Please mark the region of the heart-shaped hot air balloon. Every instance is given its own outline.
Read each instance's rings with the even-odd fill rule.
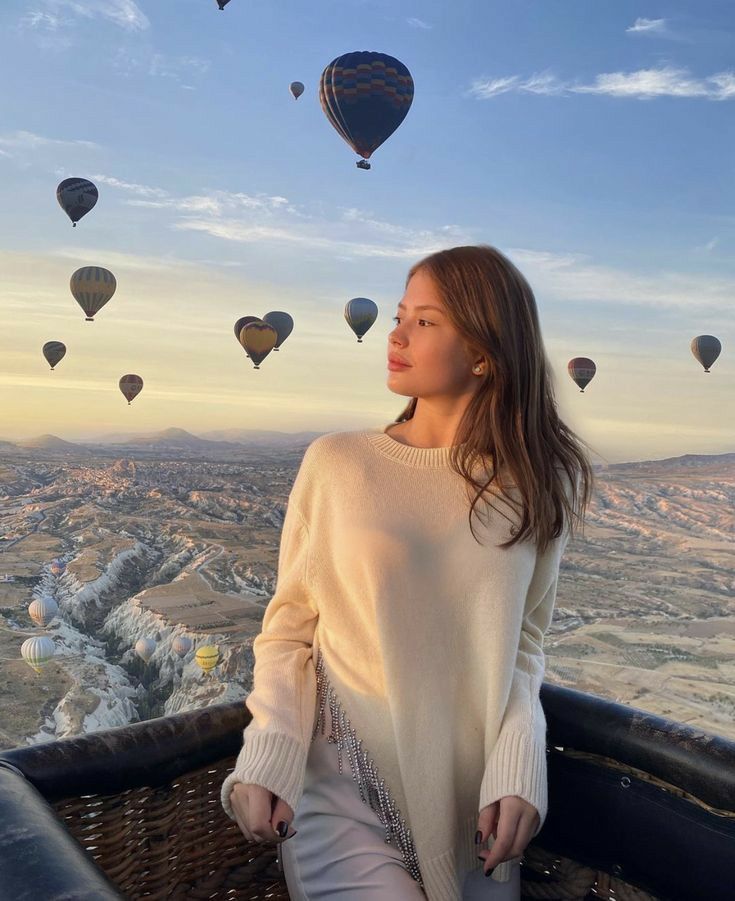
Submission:
[[[63,180],[57,187],[56,192],[57,199],[60,205],[72,221],[73,226],[96,205],[98,198],[98,189],[94,183],[84,178],[72,177]]]
[[[63,342],[57,341],[50,341],[43,344],[42,352],[49,365],[52,372],[56,366],[66,354],[66,347]]]
[[[133,374],[125,374],[119,381],[119,388],[127,400],[129,405],[134,398],[139,394],[143,387],[143,380],[139,375]]]
[[[110,271],[101,267],[87,266],[76,270],[71,277],[70,284],[71,293],[86,315],[85,321],[93,321],[93,317],[114,295],[116,288],[116,279]]]
[[[575,357],[568,362],[568,372],[572,379],[580,388],[581,393],[584,393],[584,389],[592,379],[596,372],[596,365],[591,359],[584,357]]]
[[[254,363],[254,368],[259,370],[259,365],[273,349],[278,339],[278,333],[274,327],[261,319],[245,324],[240,333],[240,343]]]
[[[414,96],[414,84],[411,74],[405,65],[390,55],[373,51],[358,51],[341,55],[325,67],[320,79],[319,98],[323,111],[336,131],[363,159],[357,162],[358,168],[369,169],[371,165],[367,161],[375,150],[396,130],[406,117]]]
[[[709,335],[701,335],[693,338],[690,347],[692,353],[704,368],[704,373],[710,373],[710,368],[721,354],[721,343],[717,337]]]
[[[350,327],[356,333],[358,342],[362,344],[362,336],[366,333],[376,320],[378,312],[378,308],[374,301],[363,297],[356,297],[347,302],[344,311],[345,318]]]
[[[275,328],[277,333],[277,341],[274,347],[274,351],[278,351],[280,347],[293,330],[293,319],[287,312],[279,311],[273,311],[268,313],[263,317],[263,321],[266,322]]]

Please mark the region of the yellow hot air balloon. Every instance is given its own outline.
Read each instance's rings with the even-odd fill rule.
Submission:
[[[196,651],[195,658],[197,664],[208,674],[219,662],[219,650],[217,646],[213,645],[207,645],[201,647]]]
[[[278,340],[278,332],[273,326],[260,319],[249,323],[242,328],[239,335],[240,343],[255,364],[254,368],[259,370],[259,365],[275,346]]]
[[[76,270],[71,277],[70,284],[71,293],[84,311],[86,315],[85,321],[93,321],[93,317],[114,295],[116,288],[116,279],[110,271],[101,267],[93,266],[87,266]]]
[[[33,600],[28,607],[28,612],[33,621],[44,629],[58,613],[58,604],[52,596],[45,595],[40,598]]]
[[[35,636],[25,640],[21,646],[21,656],[36,673],[41,673],[41,669],[53,656],[55,652],[55,643],[47,636]]]

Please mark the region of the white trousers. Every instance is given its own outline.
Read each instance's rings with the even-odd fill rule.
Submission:
[[[326,741],[330,730],[329,705],[325,705],[325,734],[320,730],[311,745],[307,761],[304,790],[292,824],[298,833],[279,845],[284,874],[291,901],[425,901],[426,895],[407,870],[399,849],[385,842],[385,830],[375,812],[361,798],[346,754],[342,753],[343,773],[339,773],[337,746]],[[482,863],[478,860],[476,869],[467,874],[463,888],[462,901],[520,901],[520,862],[515,862],[510,882],[498,883],[483,874]]]

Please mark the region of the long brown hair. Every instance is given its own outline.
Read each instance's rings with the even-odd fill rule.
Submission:
[[[543,346],[536,302],[532,289],[515,265],[491,245],[459,246],[436,252],[417,262],[410,270],[405,285],[420,268],[430,276],[439,292],[450,319],[473,353],[486,356],[488,367],[459,424],[450,455],[451,465],[477,493],[471,504],[469,517],[472,534],[472,513],[477,502],[494,482],[510,505],[515,504],[505,490],[512,485],[519,490],[523,509],[519,529],[511,525],[510,533],[513,537],[499,546],[505,548],[534,535],[540,554],[563,532],[566,518],[574,535],[573,518],[581,496],[582,504],[578,516],[582,521],[594,487],[594,473],[584,448],[585,444],[558,416],[554,394],[553,374]],[[491,474],[487,481],[475,481],[472,471],[478,458],[490,463]],[[413,418],[418,398],[413,397],[395,422],[403,422]],[[571,505],[567,498],[560,467],[565,471],[571,483]]]

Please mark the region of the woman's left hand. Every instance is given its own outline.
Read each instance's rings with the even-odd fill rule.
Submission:
[[[493,834],[495,839],[492,849],[478,849],[478,855],[484,859],[483,870],[485,874],[502,862],[521,857],[530,841],[540,822],[539,813],[535,807],[518,796],[506,796],[480,810],[477,829],[483,834],[479,844]]]

